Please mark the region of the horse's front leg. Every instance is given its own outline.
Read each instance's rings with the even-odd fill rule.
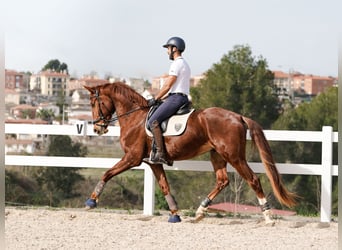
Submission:
[[[181,222],[180,216],[178,214],[178,210],[179,210],[176,202],[174,198],[171,194],[170,189],[165,172],[163,168],[162,164],[153,164],[155,165],[150,165],[153,172],[156,178],[160,188],[168,204],[170,212],[170,216],[168,222],[174,223]]]
[[[139,163],[131,161],[132,157],[128,157],[125,155],[120,161],[111,168],[107,170],[100,180],[97,184],[89,199],[85,202],[86,209],[91,209],[96,207],[100,196],[104,189],[106,183],[113,177],[135,166],[139,165]]]

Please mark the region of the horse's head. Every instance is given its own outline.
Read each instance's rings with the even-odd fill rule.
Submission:
[[[94,127],[94,132],[99,135],[102,135],[108,132],[108,126],[111,121],[112,116],[115,111],[115,107],[110,97],[102,93],[101,92],[101,87],[92,87],[84,86],[90,93],[90,102],[92,110],[92,114]]]

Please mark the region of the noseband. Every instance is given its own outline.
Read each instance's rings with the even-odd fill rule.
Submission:
[[[139,107],[137,108],[120,115],[116,115],[110,119],[106,119],[104,115],[103,114],[101,107],[101,102],[99,92],[98,90],[95,90],[95,95],[89,98],[96,98],[96,100],[98,104],[99,118],[91,122],[94,124],[101,127],[106,127],[109,123],[113,121],[117,121],[119,117],[121,117],[129,114],[142,109],[147,108],[148,108],[148,106],[144,107]],[[96,124],[100,121],[102,121],[105,123],[101,124]],[[103,105],[107,110],[111,112],[105,105]]]
[[[98,126],[104,127],[111,122],[117,120],[116,118],[106,119],[104,115],[103,114],[101,107],[101,102],[99,92],[98,90],[95,90],[95,95],[90,98],[96,98],[96,100],[98,104],[99,118],[93,121],[92,123],[97,125]],[[100,121],[102,121],[105,123],[103,124],[96,124]],[[109,109],[104,105],[104,106],[109,112]]]

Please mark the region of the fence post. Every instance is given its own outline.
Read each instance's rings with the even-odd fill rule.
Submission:
[[[331,220],[332,193],[332,159],[333,131],[331,126],[323,126],[322,131],[322,162],[321,185],[321,222],[330,222]]]
[[[143,210],[143,214],[146,215],[153,215],[154,213],[155,193],[155,178],[153,174],[152,170],[149,165],[145,164],[144,171],[144,193]]]

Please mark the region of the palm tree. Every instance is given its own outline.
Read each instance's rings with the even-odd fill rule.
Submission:
[[[55,115],[52,109],[39,109],[37,113],[37,117],[43,119],[41,120],[48,121],[50,125],[55,117]]]

